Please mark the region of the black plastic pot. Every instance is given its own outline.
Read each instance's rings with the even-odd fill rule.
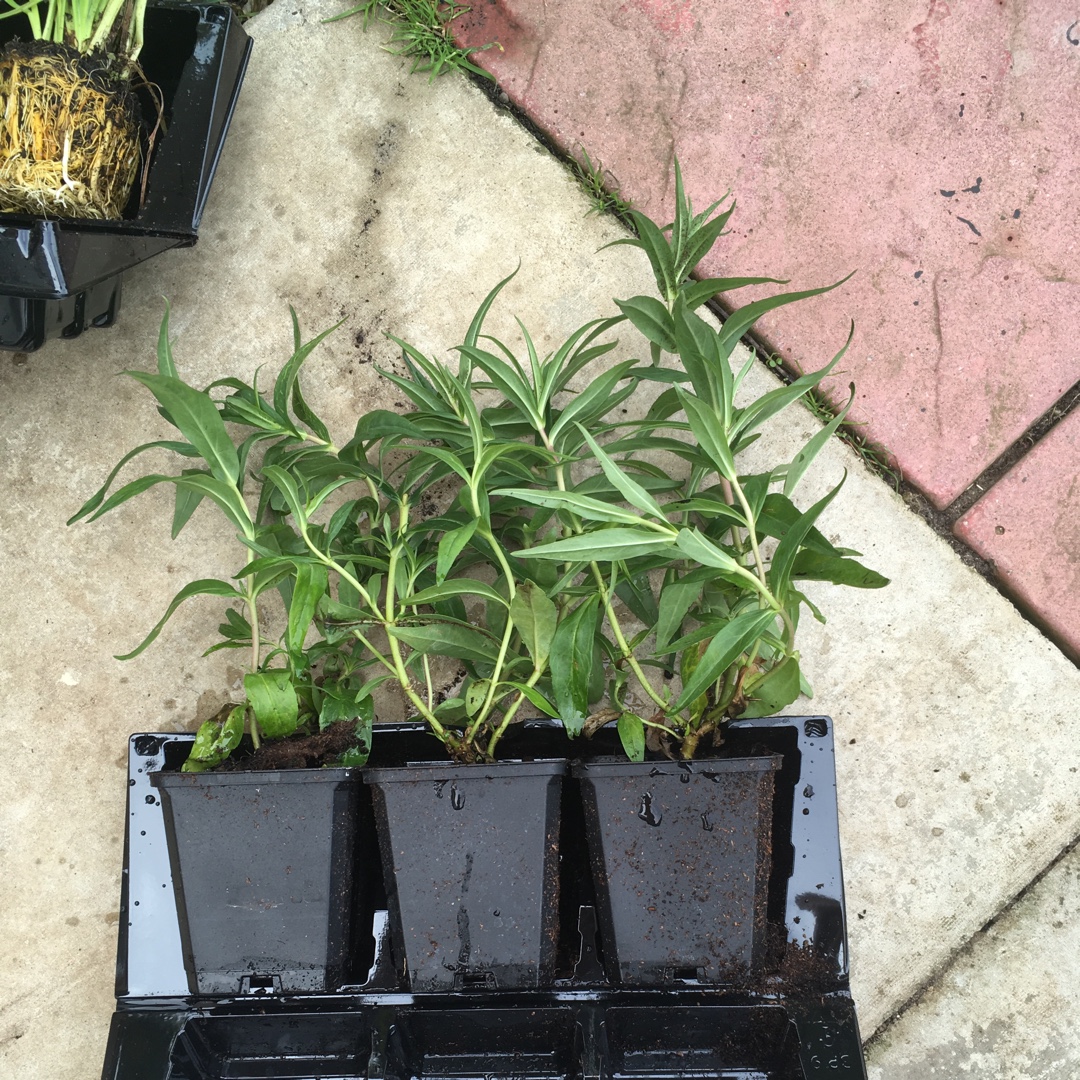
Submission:
[[[585,762],[572,770],[581,783],[590,860],[595,883],[602,944],[611,977],[626,985],[659,985],[688,980],[711,983],[742,982],[759,970],[764,956],[774,774],[782,762],[778,755],[690,762]]]
[[[145,18],[145,43],[140,58],[147,80],[161,88],[167,129],[155,141],[146,184],[146,200],[140,208],[141,182],[137,182],[122,221],[59,221],[14,214],[0,214],[0,348],[32,352],[51,337],[74,337],[90,326],[111,326],[120,307],[122,272],[169,248],[193,245],[249,57],[251,43],[229,6],[166,0],[151,0]],[[30,37],[24,15],[0,21],[0,45],[17,36]],[[156,123],[156,108],[145,91],[139,94],[148,131]]]
[[[161,796],[185,966],[191,993],[211,995],[257,991],[314,992],[338,989],[349,977],[356,897],[365,869],[357,858],[357,835],[363,789],[357,770],[338,768],[216,773],[155,772],[149,779]]]
[[[558,848],[561,782],[567,766],[563,761],[500,762],[489,766],[441,764],[366,770],[364,780],[371,785],[396,959],[406,967],[410,987],[415,991],[442,991],[466,988],[525,988],[551,984],[558,927]]]

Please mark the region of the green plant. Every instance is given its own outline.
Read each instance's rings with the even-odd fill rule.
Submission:
[[[453,40],[451,28],[452,21],[470,10],[468,6],[445,0],[362,0],[356,6],[325,21],[331,22],[361,15],[365,30],[371,18],[381,9],[386,14],[378,20],[391,27],[392,32],[387,51],[414,60],[409,73],[420,72],[429,73],[432,80],[447,70],[466,70],[491,80],[490,73],[473,63],[468,57],[496,46],[494,42],[479,46],[460,47]]]
[[[580,161],[575,155],[569,158],[569,168],[583,186],[592,204],[589,213],[611,213],[620,218],[626,220],[631,209],[631,203],[621,197],[617,183],[607,181],[608,174],[600,161],[593,162],[584,146],[579,146]]]
[[[245,481],[251,452],[258,447],[265,463],[283,461],[296,476],[302,472],[308,451],[334,451],[326,428],[305,402],[297,378],[302,362],[326,334],[304,344],[293,314],[295,351],[277,377],[270,402],[255,387],[227,377],[200,391],[180,379],[170,350],[167,310],[159,335],[157,373],[127,372],[151,391],[162,415],[184,438],[144,443],[123,456],[99,489],[68,522],[93,521],[152,487],[165,483],[176,487],[171,537],[178,535],[204,500],[215,505],[245,546],[245,564],[230,581],[206,577],[184,585],[140,645],[117,659],[134,659],[155,640],[182,602],[197,595],[213,595],[241,605],[229,607],[219,630],[221,638],[206,654],[222,649],[243,649],[251,656],[244,682],[245,700],[202,725],[185,769],[196,772],[220,764],[236,747],[247,728],[257,749],[263,738],[282,738],[315,725],[323,729],[341,720],[358,718],[357,749],[347,755],[346,764],[365,758],[373,712],[369,687],[357,675],[361,664],[346,644],[309,639],[316,610],[328,590],[326,572],[305,557],[266,484],[255,483],[254,510],[246,498]],[[177,475],[147,473],[108,493],[120,472],[133,458],[156,449],[179,455],[187,466]],[[287,614],[286,627],[278,643],[265,640],[259,613],[271,589],[280,593]],[[225,425],[233,424],[243,437],[236,442]],[[219,401],[210,395],[213,390],[231,391]]]
[[[351,439],[339,448],[302,398],[296,375],[316,341],[300,345],[275,382],[272,403],[251,386],[229,378],[199,392],[177,379],[163,324],[157,376],[131,373],[149,387],[188,443],[148,443],[129,453],[76,518],[99,516],[157,482],[176,484],[175,535],[204,496],[218,504],[254,558],[235,575],[239,587],[215,579],[187,585],[134,655],[150,642],[180,601],[204,591],[243,603],[247,617],[231,612],[218,647],[251,647],[247,701],[222,725],[206,728],[204,764],[232,749],[246,721],[255,735],[287,707],[289,723],[270,722],[277,735],[297,718],[338,719],[358,709],[369,724],[371,692],[391,683],[457,761],[491,760],[506,729],[526,706],[560,718],[570,736],[587,735],[614,719],[628,756],[642,759],[650,732],[659,750],[688,759],[719,736],[725,718],[775,713],[806,692],[795,639],[802,607],[823,618],[799,586],[808,579],[873,589],[887,583],[814,526],[843,483],[803,512],[791,498],[803,474],[847,414],[840,412],[790,460],[748,475],[736,463],[770,419],[814,390],[837,364],[847,345],[824,368],[739,406],[735,400],[755,359],[734,370],[731,360],[737,342],[761,314],[837,286],[773,295],[739,308],[716,330],[695,312],[715,292],[777,282],[761,276],[693,281],[688,275],[718,238],[733,209],[694,215],[676,164],[676,217],[663,229],[633,210],[639,236],[621,241],[646,251],[660,294],[615,301],[622,314],[590,320],[545,358],[522,325],[523,356],[482,331],[488,312],[510,277],[496,284],[475,313],[452,370],[399,339],[405,373],[383,372],[413,403],[405,415],[378,410],[360,416]],[[207,468],[139,478],[104,498],[119,469],[136,454],[161,446],[201,460]],[[257,601],[273,585],[281,591],[290,617],[284,642],[262,656]],[[651,363],[628,359],[597,371],[594,365],[616,346],[609,332],[627,320],[650,341]],[[237,445],[227,436],[226,420],[250,432]],[[251,512],[240,485],[246,470],[252,472]],[[457,663],[449,681],[435,670],[445,658]],[[255,445],[265,450],[259,468],[247,464]],[[622,407],[652,401],[638,418]],[[216,402],[212,389],[233,391]]]

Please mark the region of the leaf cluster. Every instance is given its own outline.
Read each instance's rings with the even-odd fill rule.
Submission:
[[[846,415],[846,407],[789,460],[748,475],[738,461],[769,420],[816,388],[842,358],[846,344],[825,367],[741,405],[735,403],[753,360],[735,369],[735,344],[761,314],[833,288],[776,294],[738,309],[716,330],[696,310],[713,293],[776,280],[765,278],[691,280],[689,274],[718,237],[730,211],[694,215],[676,166],[676,220],[662,228],[635,212],[639,236],[625,241],[643,249],[655,271],[659,294],[615,301],[621,314],[590,320],[544,357],[523,325],[519,350],[482,331],[488,312],[512,274],[485,297],[448,366],[399,339],[405,372],[382,372],[412,403],[404,415],[377,409],[360,416],[350,439],[339,447],[300,393],[299,368],[324,335],[302,345],[294,314],[295,350],[266,397],[252,384],[226,378],[200,392],[178,379],[163,323],[156,374],[128,373],[147,386],[186,441],[146,443],[129,453],[73,520],[97,517],[156,483],[175,485],[174,536],[204,499],[216,504],[243,542],[247,560],[230,581],[201,580],[184,587],[132,657],[152,642],[180,602],[204,592],[232,601],[216,647],[250,649],[245,703],[200,734],[195,757],[206,766],[235,747],[246,725],[257,739],[359,715],[357,761],[367,745],[373,688],[390,682],[458,761],[491,760],[508,725],[525,710],[560,718],[571,737],[615,720],[627,754],[640,760],[648,742],[672,756],[693,757],[705,740],[716,741],[726,718],[776,713],[808,689],[800,671],[796,635],[802,609],[823,618],[801,588],[808,579],[873,589],[887,581],[828,540],[815,524],[844,482],[804,511],[793,501],[799,480]],[[149,474],[108,493],[120,469],[137,454],[162,447],[189,460],[179,475]],[[615,346],[612,330],[628,321],[650,342],[651,360],[598,364]],[[289,622],[280,642],[264,642],[258,630],[260,601],[272,591],[282,598]],[[458,675],[446,690],[432,665],[454,660]],[[652,403],[637,412],[623,407],[640,399]]]
[[[146,0],[3,0],[4,10],[0,11],[0,19],[21,15],[27,16],[34,39],[66,45],[83,54],[103,50],[122,59],[124,69],[130,69],[137,60],[143,44]]]

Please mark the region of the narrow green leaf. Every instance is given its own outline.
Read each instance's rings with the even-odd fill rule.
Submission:
[[[221,418],[216,405],[209,395],[193,388],[175,377],[128,370],[128,375],[147,386],[183,435],[199,452],[215,477],[223,482],[235,485],[239,477],[239,466],[237,452]]]
[[[767,495],[757,522],[759,535],[781,539],[800,518],[801,512],[791,500],[776,491]],[[804,549],[815,551],[824,555],[843,556],[858,556],[860,553],[852,549],[838,548],[831,544],[823,534],[815,528],[811,528],[806,534],[802,543]]]
[[[413,594],[402,597],[402,603],[411,606],[429,605],[453,597],[472,596],[506,606],[508,601],[491,586],[479,580],[464,578],[451,578]]]
[[[776,617],[774,611],[747,611],[735,617],[712,639],[672,708],[676,713],[692,703],[708,689],[739,656],[751,646],[774,621]]]
[[[446,656],[469,661],[485,663],[496,663],[498,654],[497,645],[491,637],[477,628],[453,623],[439,622],[425,625],[388,627],[388,632],[421,654]]]
[[[158,372],[165,377],[178,378],[177,370],[173,359],[169,337],[169,321],[171,309],[167,298],[165,304],[165,311],[160,328],[157,346]]]
[[[142,444],[125,454],[109,474],[101,488],[67,521],[67,525],[72,525],[95,511],[102,503],[109,488],[125,464],[146,450],[158,448],[168,449],[187,457],[197,457],[199,452],[188,443],[166,440]],[[162,482],[166,477],[158,477],[157,482]],[[138,490],[146,490],[145,486]]]
[[[783,386],[767,393],[737,413],[731,428],[733,437],[753,430],[816,387],[829,374],[845,353],[852,339],[854,324],[852,323],[848,338],[844,345],[827,365],[817,371],[800,377],[787,386]]]
[[[559,718],[558,708],[545,696],[534,687],[530,687],[526,684],[514,681],[507,681],[502,684],[508,686],[523,694],[530,703],[543,714],[553,718]]]
[[[721,331],[721,340],[723,344],[735,342],[745,334],[762,315],[779,307],[828,292],[845,283],[853,274],[849,274],[842,279],[829,286],[813,289],[780,294],[754,302],[732,312],[724,322]]]
[[[631,210],[630,215],[634,223],[639,239],[634,246],[639,246],[644,250],[652,266],[658,289],[665,300],[671,301],[676,294],[679,282],[675,280],[675,270],[671,248],[660,229],[647,217],[639,212]]]
[[[646,626],[654,626],[658,618],[657,602],[653,594],[649,579],[649,573],[636,573],[631,577],[620,580],[615,588],[615,593],[630,611],[633,616]]]
[[[709,458],[716,472],[730,482],[735,481],[737,476],[733,453],[721,420],[697,397],[686,392],[680,387],[675,388],[699,446]]]
[[[665,583],[660,595],[658,618],[656,624],[656,653],[662,655],[671,640],[680,632],[683,622],[691,608],[701,596],[702,586],[701,581],[688,581],[682,579]]]
[[[644,525],[643,519],[637,514],[616,505],[573,492],[547,491],[516,488],[496,489],[492,494],[515,499],[529,504],[569,511],[585,520],[601,521],[633,525]]]
[[[665,304],[655,297],[637,296],[624,301],[615,300],[616,304],[631,323],[647,340],[657,345],[663,350],[670,353],[674,352],[676,347],[672,317]]]
[[[688,309],[692,311],[716,295],[736,290],[750,285],[767,284],[787,284],[789,280],[764,277],[732,277],[703,279],[686,283],[681,290],[681,296]]]
[[[466,345],[458,346],[458,351],[479,368],[484,371],[495,387],[527,417],[534,426],[538,428],[544,423],[537,410],[533,389],[518,366],[518,370],[490,352]]]
[[[787,531],[778,544],[773,556],[768,574],[769,582],[775,596],[782,604],[795,559],[806,535],[819,516],[839,492],[846,480],[846,471],[844,476],[836,487],[804,513]]]
[[[538,585],[526,579],[517,589],[509,607],[510,617],[521,637],[537,671],[542,671],[546,668],[558,620],[558,612],[555,605]]]
[[[290,306],[289,310],[293,328],[294,346],[294,353],[280,371],[275,382],[273,399],[275,410],[282,416],[287,415],[289,401],[301,367],[308,356],[324,339],[341,325],[343,320],[319,334],[309,342],[301,344],[298,319],[294,308]]]
[[[131,652],[116,656],[115,659],[122,660],[132,659],[144,651],[158,636],[179,605],[192,596],[201,595],[213,595],[243,600],[243,595],[227,582],[216,579],[199,579],[183,587],[174,597],[163,616],[139,645]]]
[[[490,679],[481,679],[470,683],[465,693],[465,708],[468,715],[474,718],[479,715],[487,699],[492,683]]]
[[[666,525],[667,520],[663,510],[646,489],[629,477],[619,464],[612,460],[583,426],[579,424],[578,428],[595,456],[608,480],[632,506],[646,513],[651,514]]]
[[[263,474],[283,496],[288,507],[299,527],[303,529],[307,527],[307,517],[303,501],[293,477],[280,465],[263,465]]]
[[[631,559],[641,555],[662,553],[671,549],[676,536],[663,534],[643,528],[624,528],[615,527],[608,529],[599,529],[564,539],[513,552],[515,557],[523,559],[549,559],[559,561],[594,561],[607,562]]]
[[[499,282],[487,295],[478,308],[471,322],[465,337],[464,344],[471,347],[475,347],[479,339],[483,324],[489,310],[495,299],[501,291],[516,275],[520,268],[520,261],[516,270]]]
[[[174,509],[171,530],[171,538],[175,539],[180,533],[204,498],[204,494],[196,489],[181,485],[176,485]],[[184,470],[182,474],[189,476],[195,474],[198,470]]]
[[[568,735],[574,737],[582,732],[589,706],[589,692],[595,655],[594,644],[599,606],[599,597],[592,593],[559,622],[552,640],[550,659],[552,690],[555,703]]]
[[[826,555],[804,549],[796,555],[792,566],[791,580],[819,580],[859,588],[880,588],[889,584],[889,579],[849,558]]]
[[[571,400],[559,413],[549,431],[549,437],[553,444],[571,423],[580,422],[586,424],[609,413],[613,407],[633,390],[634,382],[614,393],[615,386],[626,378],[637,362],[629,360],[616,365],[602,373],[580,392],[575,394]]]
[[[202,472],[186,472],[180,476],[166,478],[170,482],[207,497],[216,503],[241,534],[248,535],[252,527],[250,512],[240,493],[234,485]]]
[[[283,669],[258,672],[250,672],[244,676],[245,692],[262,735],[270,739],[282,738],[292,734],[297,728],[299,716],[299,703],[288,671]]]
[[[475,518],[458,528],[445,533],[439,542],[436,566],[436,580],[439,584],[445,579],[452,569],[458,557],[475,534],[479,522]]]
[[[291,657],[297,660],[302,656],[306,638],[320,600],[327,594],[328,574],[324,565],[305,562],[297,566],[289,609],[286,637],[286,647]]]
[[[754,576],[741,567],[737,561],[708,539],[698,530],[681,529],[675,542],[678,548],[685,556],[699,563],[745,576]]]
[[[701,216],[697,219],[699,223],[681,256],[680,265],[677,269],[683,278],[689,276],[713,246],[723,231],[735,208],[735,202],[716,218],[706,224],[701,223]]]
[[[644,762],[645,744],[645,726],[641,717],[633,713],[623,712],[619,717],[617,723],[617,730],[624,752],[629,760],[635,762]]]
[[[787,468],[783,490],[785,496],[790,496],[808,467],[820,451],[844,421],[854,400],[856,386],[852,382],[849,386],[850,392],[848,402],[832,420],[814,435],[796,455]]]

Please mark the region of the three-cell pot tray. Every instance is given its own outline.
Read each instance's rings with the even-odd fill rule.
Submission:
[[[336,813],[350,816],[326,879],[350,882],[346,923],[333,916],[315,936],[318,976],[297,980],[294,965],[313,943],[272,941],[289,913],[263,910],[263,945],[231,940],[201,966],[195,965],[189,920],[179,916],[170,855],[177,857],[176,825],[165,825],[162,778],[184,761],[192,735],[132,736],[117,975],[117,999],[102,1076],[106,1080],[748,1080],[866,1080],[850,983],[837,815],[832,722],[823,716],[735,721],[727,732],[723,754],[758,762],[732,789],[722,767],[659,762],[637,774],[618,767],[612,795],[596,791],[598,768],[618,756],[613,732],[570,744],[552,722],[524,723],[503,742],[504,757],[528,762],[570,758],[568,765],[526,768],[542,808],[508,827],[522,835],[523,861],[541,866],[540,883],[521,895],[513,879],[518,849],[499,836],[507,823],[468,817],[482,799],[457,775],[420,772],[386,787],[388,771],[438,757],[437,744],[416,725],[376,725],[367,775],[337,778]],[[541,927],[539,962],[501,967],[486,954],[501,947],[510,908],[529,908],[539,892],[558,909]],[[231,890],[232,906],[257,908],[263,893],[242,885],[257,875],[247,850],[236,850],[234,868],[226,854],[207,851],[207,861]],[[759,838],[716,824],[722,811],[709,783],[741,805],[759,803],[745,819],[764,831]],[[416,835],[384,830],[403,782],[428,800],[406,811]],[[463,885],[473,890],[467,920],[439,883],[462,851]],[[626,864],[648,910],[620,923],[619,907],[635,906],[611,891]],[[655,862],[665,843],[686,871],[710,861],[712,881],[696,884]],[[459,810],[461,823],[439,849],[425,849],[438,815]],[[472,853],[496,849],[503,877],[480,886]],[[673,836],[680,822],[691,822],[709,855],[688,854]],[[621,815],[632,830],[599,855],[596,837]],[[720,916],[716,899],[742,882],[749,898]],[[401,941],[400,924],[422,926],[421,949]],[[296,883],[286,898],[260,901],[267,910],[313,887]],[[692,912],[677,914],[670,897],[684,893]],[[308,816],[303,802],[287,811],[287,821]],[[194,887],[186,876],[178,894],[190,904]],[[327,937],[339,948],[332,962],[323,957]],[[405,867],[431,871],[414,883]],[[705,778],[701,794],[694,795],[694,772]],[[290,875],[299,855],[283,855]]]

